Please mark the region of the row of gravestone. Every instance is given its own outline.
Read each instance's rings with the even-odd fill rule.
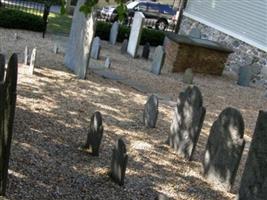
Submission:
[[[15,114],[16,100],[16,94],[18,70],[18,59],[16,54],[13,54],[10,58],[8,63],[6,66],[4,55],[0,54],[0,141],[0,164],[1,162],[0,169],[0,196],[5,195],[7,182],[8,171],[10,151],[11,143],[13,128],[13,123]]]
[[[213,181],[229,190],[233,185],[245,143],[243,138],[244,132],[244,122],[241,113],[236,109],[229,107],[222,111],[212,126],[210,132],[205,151],[205,155],[203,160],[204,176],[208,179]],[[195,86],[190,86],[185,91],[180,93],[175,107],[174,114],[167,142],[170,146],[176,150],[179,155],[186,159],[191,160],[201,131],[205,116],[206,110],[203,106],[203,100],[200,90]],[[241,199],[257,199],[254,197],[261,197],[266,195],[266,188],[267,174],[266,176],[267,164],[265,161],[267,160],[267,112],[260,111],[254,135],[252,141],[241,183],[239,194]],[[114,181],[123,186],[128,157],[126,151],[126,147],[121,138],[117,142],[112,154],[112,158],[110,175]],[[96,112],[92,117],[86,144],[85,148],[91,148],[93,155],[98,156],[99,152],[99,148],[103,134],[102,118],[100,113]],[[151,95],[146,103],[144,107],[143,120],[145,126],[149,128],[155,128],[157,119],[159,102],[155,95]]]
[[[222,111],[211,127],[207,143],[203,160],[204,176],[229,191],[233,185],[245,144],[243,137],[244,133],[244,122],[241,113],[236,109],[229,107]],[[205,116],[206,110],[203,106],[203,100],[200,90],[195,86],[190,86],[185,91],[180,93],[175,107],[174,114],[170,129],[170,133],[167,142],[170,146],[176,150],[179,155],[186,159],[191,160],[201,131]],[[243,175],[239,192],[239,199],[264,199],[267,194],[267,136],[267,112],[260,111],[255,129]],[[148,127],[153,128],[156,124],[158,112],[158,98],[152,94],[149,98],[145,106],[144,115],[144,124]]]

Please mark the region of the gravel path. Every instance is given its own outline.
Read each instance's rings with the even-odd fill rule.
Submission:
[[[41,34],[31,32],[0,29],[1,46],[6,56],[16,51],[19,55],[19,61],[23,63],[23,54],[26,43],[31,48],[37,45],[37,67],[33,76],[22,74],[20,69],[18,88],[18,94],[15,127],[10,164],[7,199],[119,199],[153,200],[160,193],[164,194],[171,199],[215,199],[226,200],[235,198],[236,188],[231,194],[221,191],[202,177],[201,172],[202,168],[200,162],[203,150],[211,124],[222,109],[227,106],[234,106],[241,110],[246,124],[246,133],[248,141],[254,128],[257,115],[259,109],[266,109],[267,100],[262,98],[263,93],[262,89],[242,88],[236,85],[233,80],[226,77],[196,76],[195,82],[200,88],[204,97],[204,103],[207,108],[207,115],[201,135],[194,161],[188,162],[178,157],[173,150],[164,144],[168,134],[172,115],[172,107],[166,103],[160,103],[158,124],[156,129],[145,129],[142,124],[142,116],[143,106],[149,94],[145,94],[114,81],[103,79],[90,73],[87,80],[77,80],[63,65],[63,53],[53,54],[53,47],[52,36],[42,39]],[[175,101],[180,91],[187,86],[181,82],[182,75],[163,74],[159,77],[148,73],[150,62],[139,59],[134,60],[124,55],[119,54],[119,45],[113,48],[104,42],[100,62],[104,62],[105,56],[110,55],[112,62],[112,72],[145,85],[158,93]],[[107,175],[110,165],[112,148],[117,137],[122,137],[126,143],[129,156],[128,167],[126,173],[125,186],[121,187],[110,181]],[[85,141],[91,114],[97,110],[103,114],[104,126],[104,134],[99,157],[94,158],[80,148]],[[18,33],[19,39],[15,41],[13,37],[14,32]]]

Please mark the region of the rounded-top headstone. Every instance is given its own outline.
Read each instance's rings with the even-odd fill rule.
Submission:
[[[187,68],[185,71],[184,75],[183,76],[183,82],[187,84],[192,84],[193,82],[193,73],[192,68]]]

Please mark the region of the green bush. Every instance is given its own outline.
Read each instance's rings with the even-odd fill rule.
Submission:
[[[141,38],[140,42],[142,45],[146,43],[147,42],[149,42],[151,46],[155,46],[162,45],[164,40],[165,34],[164,32],[146,28],[143,28],[142,35],[141,33]],[[98,36],[103,40],[109,40],[109,36],[111,27],[112,25],[111,23],[103,22],[97,22],[96,31],[96,36]],[[130,28],[124,25],[120,25],[117,41],[120,42],[122,42],[125,38],[129,38],[130,32]]]
[[[41,16],[37,16],[32,14],[23,12],[23,11],[8,9],[0,9],[0,25],[1,27],[19,29],[31,30],[33,31],[42,32],[44,29],[44,22]]]

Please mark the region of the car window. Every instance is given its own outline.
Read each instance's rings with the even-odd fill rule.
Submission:
[[[137,5],[134,9],[135,10],[142,11],[146,11],[147,9],[147,5],[145,3],[141,3]]]
[[[148,4],[148,12],[152,12],[157,13],[159,12],[159,6],[155,4]]]

